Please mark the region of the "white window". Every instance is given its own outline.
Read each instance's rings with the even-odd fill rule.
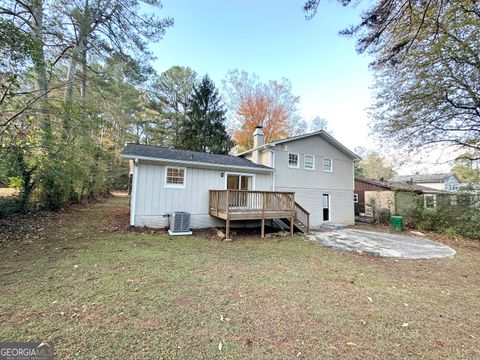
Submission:
[[[332,172],[333,170],[333,160],[328,158],[324,158],[323,161],[323,170],[327,172]]]
[[[288,167],[293,168],[299,168],[299,155],[296,153],[289,153],[288,156]]]
[[[356,193],[354,193],[354,203],[358,203],[358,194]]]
[[[457,195],[451,195],[450,198],[450,205],[453,206],[457,206],[458,204],[458,199]]]
[[[315,168],[315,158],[313,155],[309,155],[305,154],[304,157],[304,169],[310,170],[314,170]]]
[[[436,206],[436,195],[434,194],[425,194],[424,197],[424,207],[427,208],[435,208]]]
[[[186,172],[186,168],[176,167],[166,167],[165,187],[168,188],[184,189],[185,187]]]

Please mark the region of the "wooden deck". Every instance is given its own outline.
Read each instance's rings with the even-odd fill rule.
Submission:
[[[264,236],[264,225],[266,219],[288,219],[290,223],[290,231],[293,236],[294,225],[304,232],[309,232],[309,214],[305,209],[295,202],[295,192],[254,191],[232,190],[210,190],[209,195],[209,214],[222,219],[226,220],[226,237],[229,238],[230,221],[235,220],[262,220],[261,233],[262,239]]]

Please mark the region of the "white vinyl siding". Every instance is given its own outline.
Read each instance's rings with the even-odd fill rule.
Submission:
[[[291,168],[299,168],[299,154],[297,153],[289,153],[288,156],[288,167]]]
[[[168,227],[169,215],[174,211],[185,211],[191,213],[191,229],[199,228],[225,226],[225,221],[212,217],[208,213],[209,190],[220,190],[225,189],[227,171],[219,169],[195,168],[187,167],[186,172],[186,188],[181,190],[165,187],[163,183],[166,176],[166,165],[147,163],[141,161],[135,170],[136,176],[136,202],[133,226],[145,226],[155,228]],[[256,173],[252,185],[259,191],[271,191],[272,177],[270,173],[265,174]],[[253,175],[248,173],[241,173],[247,175]]]
[[[309,170],[315,170],[315,156],[306,154],[304,156],[304,169]]]

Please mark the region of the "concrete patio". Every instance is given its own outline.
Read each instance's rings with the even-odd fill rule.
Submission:
[[[313,231],[306,237],[311,240],[316,241],[326,246],[334,248],[343,251],[348,251],[369,254],[382,257],[389,257],[405,259],[432,259],[453,257],[456,252],[451,248],[442,244],[422,237],[399,234],[394,234],[351,229],[340,229],[336,230]]]

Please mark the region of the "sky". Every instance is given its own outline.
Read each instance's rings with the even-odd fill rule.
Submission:
[[[157,58],[153,65],[160,73],[175,65],[188,66],[201,75],[208,74],[219,88],[229,70],[236,69],[254,73],[263,81],[276,80],[286,77],[292,82],[293,94],[300,97],[299,112],[307,122],[316,116],[326,118],[331,132],[338,140],[351,149],[361,146],[371,150],[377,147],[369,131],[367,109],[371,103],[372,73],[368,67],[372,59],[355,51],[355,39],[339,35],[339,31],[359,22],[362,7],[343,7],[335,1],[325,0],[321,2],[316,17],[306,21],[302,7],[304,0],[162,0],[163,8],[157,15],[174,18],[175,25],[168,29],[163,39],[150,47]],[[404,166],[403,173],[413,170]],[[361,4],[368,5],[368,1]]]

